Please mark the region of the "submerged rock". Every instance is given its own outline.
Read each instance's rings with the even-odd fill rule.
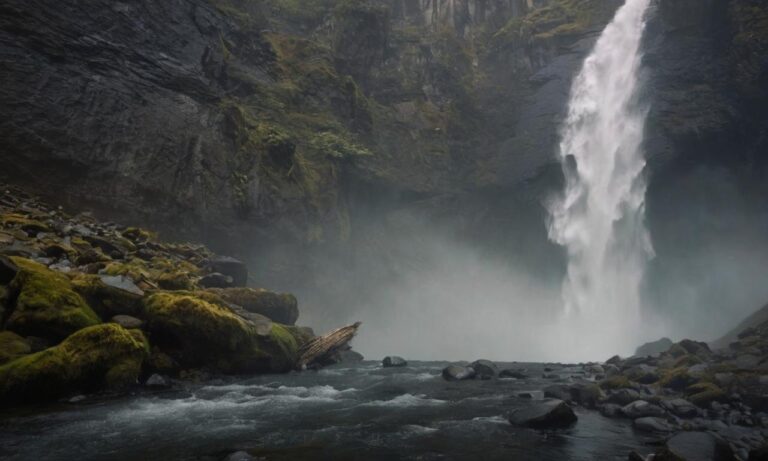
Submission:
[[[397,356],[386,356],[382,361],[382,366],[386,368],[395,367],[404,367],[408,365],[407,361],[401,357]]]
[[[57,346],[17,359],[0,367],[0,404],[17,404],[21,402],[36,402],[55,399],[71,392],[104,388],[119,388],[136,383],[144,360],[148,355],[148,347],[144,335],[137,330],[127,330],[116,324],[103,324],[85,328],[74,334]]]
[[[518,410],[511,414],[509,418],[510,422],[515,425],[539,429],[548,429],[568,427],[576,422],[578,418],[568,404],[561,400],[553,399],[534,403],[528,406]]]
[[[152,388],[166,388],[170,387],[168,380],[164,377],[158,374],[154,374],[149,377],[145,383],[146,386]]]
[[[445,380],[450,381],[457,381],[473,379],[475,378],[476,374],[475,370],[471,367],[458,365],[450,365],[442,370],[442,376]]]

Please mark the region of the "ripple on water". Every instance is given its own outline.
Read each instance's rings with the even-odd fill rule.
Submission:
[[[361,406],[390,407],[402,407],[425,406],[437,406],[446,404],[447,402],[443,400],[426,398],[426,395],[421,394],[417,395],[407,393],[395,397],[389,400],[375,400],[361,404]]]

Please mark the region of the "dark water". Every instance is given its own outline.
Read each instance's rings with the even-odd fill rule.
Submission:
[[[624,460],[631,449],[649,450],[643,437],[633,431],[628,421],[602,418],[598,413],[578,409],[579,422],[570,430],[548,433],[511,426],[505,417],[511,410],[530,404],[530,400],[517,397],[517,392],[539,390],[553,381],[542,379],[543,365],[524,365],[535,378],[528,380],[500,380],[447,383],[439,375],[445,363],[417,362],[406,368],[382,369],[378,363],[365,362],[354,365],[344,365],[311,372],[264,376],[192,387],[186,390],[126,397],[116,400],[84,402],[29,416],[3,416],[0,420],[0,459],[21,460],[218,460],[231,451],[246,449],[272,460],[332,459],[403,460],[502,459],[527,460]]]

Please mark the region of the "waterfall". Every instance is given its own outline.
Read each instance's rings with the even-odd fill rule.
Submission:
[[[639,50],[650,0],[627,0],[603,32],[572,85],[566,119],[563,126],[559,154],[566,180],[564,194],[550,205],[549,237],[567,250],[568,264],[562,291],[565,312],[568,322],[582,325],[589,330],[589,342],[594,351],[601,349],[603,353],[630,352],[641,338],[640,289],[646,263],[654,254],[644,222],[644,210],[646,186],[644,175],[645,160],[641,147],[647,110],[637,105],[641,56]],[[578,342],[573,345],[588,347]]]

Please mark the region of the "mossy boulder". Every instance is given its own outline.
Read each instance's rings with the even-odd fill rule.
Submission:
[[[692,403],[700,407],[707,407],[711,402],[723,400],[726,396],[724,391],[720,387],[713,383],[707,382],[702,382],[689,386],[686,390],[687,399]]]
[[[100,323],[100,319],[79,294],[74,290],[69,278],[62,274],[51,270],[40,264],[24,258],[14,257],[13,261],[19,266],[20,270],[11,284],[11,288],[18,296],[5,325],[6,329],[28,336],[38,336],[55,340],[61,340],[80,329]]]
[[[184,367],[205,367],[227,373],[245,372],[286,371],[292,369],[297,359],[299,343],[293,333],[281,325],[273,324],[269,332],[264,334],[252,323],[237,315],[212,293],[158,292],[146,298],[144,304],[144,314],[152,340]]]
[[[109,319],[117,315],[129,315],[136,316],[142,311],[142,300],[143,292],[136,287],[128,280],[118,276],[79,275],[72,280],[73,287],[88,303],[95,312],[104,320]],[[110,282],[111,279],[120,280],[125,280],[124,286]]]
[[[9,362],[32,352],[30,344],[22,337],[10,331],[2,331],[0,334],[0,365]]]
[[[616,375],[602,381],[601,380],[600,386],[602,389],[609,390],[616,390],[621,389],[632,388],[633,386],[631,382],[627,376],[623,375]]]
[[[213,288],[208,290],[209,291],[216,294],[226,301],[243,307],[246,311],[262,315],[270,319],[275,322],[287,325],[294,325],[298,318],[299,314],[297,301],[294,295],[283,293],[276,293],[262,289],[244,288]]]
[[[690,374],[687,367],[681,367],[665,370],[664,370],[658,383],[662,387],[680,391],[695,383],[699,380]]]
[[[82,329],[68,338],[57,346],[15,360],[0,367],[0,405],[4,405],[51,400],[76,392],[89,392],[104,389],[118,389],[136,383],[144,361],[148,354],[148,345],[142,333],[137,330],[129,331],[115,324],[102,324]]]

